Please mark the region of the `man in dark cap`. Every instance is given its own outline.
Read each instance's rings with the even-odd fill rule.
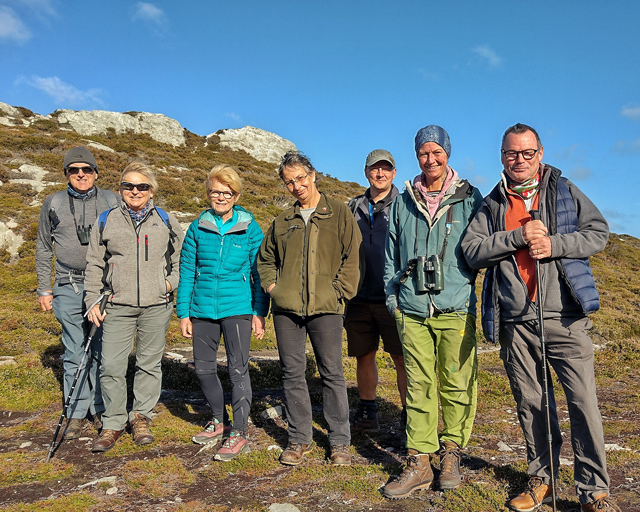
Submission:
[[[538,304],[542,303],[546,359],[555,372],[565,392],[571,425],[575,486],[583,511],[621,511],[609,497],[609,478],[607,474],[602,423],[596,396],[593,344],[588,334],[592,324],[587,315],[599,309],[599,297],[587,258],[604,249],[609,235],[606,221],[595,205],[557,169],[542,162],[544,148],[537,133],[532,127],[519,123],[507,129],[502,138],[501,158],[504,169],[500,181],[483,201],[482,207],[470,224],[462,244],[466,259],[474,269],[487,268],[483,289],[482,314],[483,329],[487,338],[500,343],[500,354],[509,378],[527,447],[529,484],[522,493],[509,501],[508,507],[517,512],[530,512],[553,500],[550,467],[553,460],[554,476],[558,476],[562,440],[552,386],[547,386],[550,410],[546,414],[541,335],[538,319]],[[542,285],[536,280],[536,262],[538,262]],[[533,219],[532,210],[539,211],[540,219]]]
[[[390,355],[396,368],[397,384],[402,406],[400,422],[403,430],[406,424],[406,377],[402,347],[393,317],[388,312],[385,305],[384,281],[385,243],[388,231],[390,206],[399,192],[393,183],[396,173],[394,158],[387,150],[379,149],[370,152],[366,159],[364,173],[371,186],[363,194],[350,200],[349,206],[355,217],[362,234],[365,254],[365,272],[362,285],[356,297],[348,303],[345,319],[348,344],[348,356],[356,357],[357,371],[357,382],[360,400],[351,425],[352,433],[379,430],[379,423],[377,415],[376,390],[378,379],[376,356],[380,338],[382,338],[384,350]]]
[[[67,398],[75,374],[82,359],[85,338],[89,329],[89,324],[84,317],[83,291],[84,287],[84,273],[90,232],[100,213],[116,205],[119,200],[114,192],[98,189],[95,185],[98,175],[96,160],[89,150],[83,147],[75,147],[67,152],[64,159],[63,170],[68,182],[66,190],[58,192],[46,198],[40,211],[36,249],[36,269],[38,280],[37,294],[39,303],[43,311],[53,311],[62,328],[62,341],[65,348],[64,357],[64,394]],[[87,371],[82,372],[68,410],[64,439],[79,439],[89,413],[92,417],[96,428],[101,428],[100,417],[104,409],[97,376],[97,367],[100,359],[101,331],[93,338],[91,356],[87,363]],[[55,285],[51,288],[51,264],[55,251]]]

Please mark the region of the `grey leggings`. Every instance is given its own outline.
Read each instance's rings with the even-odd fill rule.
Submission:
[[[228,363],[228,370],[232,386],[231,396],[233,416],[233,428],[243,432],[247,431],[249,414],[252,397],[252,392],[248,368],[252,315],[240,315],[217,320],[192,318],[193,330],[193,350],[196,373],[199,379],[202,390],[213,412],[213,417],[222,423],[226,416],[224,404],[224,392],[217,374],[217,354],[221,337],[223,335]]]

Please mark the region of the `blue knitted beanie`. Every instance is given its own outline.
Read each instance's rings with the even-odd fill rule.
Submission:
[[[417,156],[421,146],[428,142],[434,142],[441,146],[445,151],[449,158],[451,154],[451,145],[448,133],[442,128],[436,125],[428,125],[428,126],[421,128],[417,133],[415,137],[415,151]]]

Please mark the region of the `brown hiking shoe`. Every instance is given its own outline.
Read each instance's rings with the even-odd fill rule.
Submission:
[[[517,512],[532,512],[541,507],[543,503],[552,503],[551,486],[544,484],[542,479],[538,477],[531,477],[526,488],[523,492],[508,502],[508,508]]]
[[[386,485],[384,487],[381,492],[386,498],[395,499],[400,499],[409,496],[413,491],[421,489],[427,489],[430,487],[434,477],[430,462],[429,454],[416,454],[410,455],[407,459],[407,464],[402,474],[397,477]]]
[[[461,453],[458,445],[454,442],[448,441],[444,441],[443,445],[439,453],[440,457],[440,466],[439,485],[441,490],[456,489],[461,485],[462,479],[461,481],[460,465]]]
[[[595,501],[582,505],[582,510],[586,512],[608,511],[613,512],[621,512],[621,510],[606,493],[604,493],[596,497]]]
[[[80,438],[84,425],[85,420],[78,418],[73,418],[67,420],[66,426],[63,438],[65,440],[74,440]]]
[[[304,455],[311,452],[311,445],[293,442],[289,442],[288,446],[282,453],[279,460],[282,464],[289,465],[297,465],[301,463],[304,459]]]
[[[94,443],[92,447],[92,452],[105,452],[111,449],[115,444],[115,443],[124,431],[125,430],[117,430],[103,429],[98,439]]]
[[[149,424],[151,420],[145,416],[135,411],[134,415],[135,419],[130,425],[132,437],[137,445],[145,445],[153,442],[154,438],[149,429]]]
[[[331,446],[331,451],[330,460],[332,465],[351,465],[351,456],[349,450],[349,445],[345,444],[340,444]]]

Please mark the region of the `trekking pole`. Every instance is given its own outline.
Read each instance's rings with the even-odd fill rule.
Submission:
[[[62,414],[61,415],[51,443],[49,449],[45,462],[49,462],[53,454],[56,440],[62,425],[63,420],[66,416],[75,388],[91,347],[92,340],[98,328],[97,324],[92,324],[84,349],[81,362],[76,372],[68,395],[65,401]],[[100,312],[103,313],[109,297],[109,293],[104,293],[100,301]]]
[[[546,353],[546,342],[544,330],[542,282],[540,272],[540,263],[538,259],[535,260],[535,269],[537,288],[537,296],[536,300],[537,306],[538,324],[542,355],[542,366],[545,406],[547,437],[549,456],[550,482],[551,484],[552,502],[552,511],[556,512],[556,493],[555,478],[553,456],[553,447],[550,414],[550,405],[547,358]],[[541,220],[541,218],[539,210],[530,210],[531,220]]]

